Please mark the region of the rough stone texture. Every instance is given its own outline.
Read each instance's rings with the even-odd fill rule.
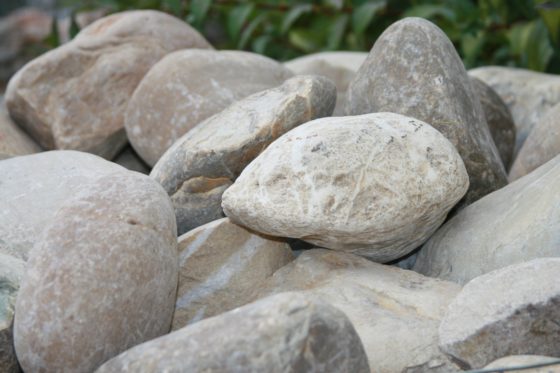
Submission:
[[[366,58],[368,54],[364,52],[338,52],[324,52],[312,54],[297,58],[284,63],[283,65],[298,75],[307,75],[312,74],[325,76],[331,80],[336,84],[337,92],[337,98],[333,116],[343,116],[346,103],[346,94],[349,84],[354,77],[359,68]]]
[[[407,18],[391,25],[377,40],[368,57],[349,86],[346,113],[352,115],[376,112],[394,112],[422,120],[437,129],[455,145],[463,160],[469,175],[470,186],[462,205],[472,203],[483,196],[507,184],[506,173],[491,135],[480,103],[474,92],[462,62],[450,40],[438,27],[426,20],[418,18]]]
[[[560,196],[557,192],[560,181],[560,155],[530,174],[487,196],[461,211],[438,230],[422,248],[416,261],[414,270],[427,275],[457,282],[463,284],[480,275],[499,268],[540,257],[560,257]]]
[[[515,145],[516,131],[514,122],[510,112],[507,106],[496,92],[492,88],[482,81],[474,77],[470,77],[471,84],[473,85],[474,91],[481,103],[489,129],[502,161],[506,170],[509,170],[513,161],[513,157]]]
[[[505,369],[502,373],[519,373],[517,372],[526,373],[560,373],[560,359],[552,357],[533,355],[514,355],[501,358],[484,367],[484,369],[514,368],[516,367],[536,364],[557,362],[557,364],[544,367],[519,370],[509,370]]]
[[[15,373],[20,371],[13,346],[13,318],[17,292],[25,271],[25,262],[16,258],[6,255],[0,254],[0,371],[6,373]]]
[[[210,221],[223,217],[221,205],[223,191],[228,188],[251,161],[272,142],[280,136],[295,127],[310,120],[331,115],[336,98],[336,90],[332,82],[322,77],[312,76],[291,78],[278,87],[256,93],[232,104],[222,112],[211,117],[188,132],[171,147],[161,158],[155,166],[151,176],[161,184],[171,197],[175,210],[179,233],[181,234]]]
[[[30,254],[26,276],[22,282],[17,299],[14,329],[14,340],[17,357],[25,372],[49,371],[91,372],[107,360],[135,345],[169,332],[174,306],[178,277],[178,261],[175,218],[170,200],[161,186],[146,176],[133,172],[124,171],[107,175],[86,186],[82,185],[83,190],[59,209]]]
[[[449,306],[439,328],[440,348],[467,368],[479,368],[501,357],[519,354],[531,354],[551,356],[560,356],[560,282],[558,278],[560,271],[560,258],[541,258],[494,271],[476,278],[467,284]]]
[[[117,171],[126,172],[123,168],[117,165],[90,154],[73,151],[52,151],[26,156],[22,156],[0,161],[0,253],[11,255],[23,260],[27,260],[29,252],[38,241],[42,232],[47,224],[51,222],[60,206],[90,183],[100,177]]]
[[[423,122],[394,113],[376,113],[361,116],[324,118],[303,124],[279,138],[247,166],[235,183],[223,195],[223,207],[226,214],[234,221],[262,233],[276,236],[298,238],[320,246],[352,252],[380,262],[386,262],[402,257],[423,243],[442,223],[451,207],[461,199],[468,187],[468,178],[463,162],[452,144],[435,129]]]
[[[469,74],[483,81],[495,90],[500,96],[509,108],[516,126],[516,144],[515,153],[517,154],[529,134],[533,128],[547,112],[551,108],[560,102],[560,76],[552,74],[547,74],[516,68],[491,66],[469,70]]]
[[[204,120],[221,111],[234,102],[254,93],[280,85],[293,74],[280,64],[268,58],[253,53],[238,51],[185,50],[172,53],[161,60],[146,76],[135,91],[128,107],[125,122],[128,138],[137,152],[152,167],[169,147],[183,135]]]
[[[178,242],[180,266],[177,300],[172,325],[172,331],[205,318],[220,314],[250,302],[253,289],[273,274],[276,270],[289,263],[294,258],[288,243],[254,234],[247,230],[230,222],[227,217],[207,224],[180,236]]]
[[[41,148],[11,120],[3,104],[0,99],[0,159],[4,159],[16,156],[36,153],[41,151]]]
[[[533,128],[520,150],[516,158],[509,175],[510,181],[515,180],[531,172],[538,167],[560,154],[560,103],[548,111],[548,112]]]
[[[460,289],[457,284],[424,277],[414,272],[375,263],[351,254],[315,249],[305,251],[294,261],[276,272],[273,277],[262,284],[257,296],[262,296],[285,291],[303,291],[306,296],[316,296],[338,308],[346,314],[354,326],[364,345],[372,372],[453,372],[454,365],[438,350],[438,326],[450,301],[456,296]]]
[[[362,373],[369,372],[368,363],[362,344],[351,323],[342,312],[325,302],[296,293],[284,293],[267,298],[212,318],[204,320],[175,332],[131,349],[103,365],[96,373],[121,372],[266,372],[351,372]]]
[[[119,13],[100,19],[82,30],[72,41],[41,56],[30,62],[11,79],[6,92],[6,104],[14,121],[21,126],[45,149],[71,149],[91,152],[110,159],[125,145],[124,115],[130,96],[148,69],[166,54],[174,50],[193,47],[210,48],[209,44],[189,25],[169,15],[156,11],[144,10]]]
[[[130,145],[124,148],[113,160],[113,162],[118,164],[129,170],[139,172],[145,174],[149,174],[151,169],[144,162],[138,155]]]

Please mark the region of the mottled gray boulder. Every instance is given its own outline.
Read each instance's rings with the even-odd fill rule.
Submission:
[[[60,206],[93,181],[107,174],[126,170],[119,166],[94,155],[73,151],[52,151],[8,159],[0,162],[0,253],[11,255],[23,260],[27,260],[29,252],[38,241],[46,225],[51,222]]]
[[[507,184],[506,173],[491,135],[480,103],[474,92],[462,62],[450,40],[438,27],[426,20],[418,18],[406,18],[391,25],[377,40],[368,57],[349,86],[346,113],[352,115],[379,112],[394,112],[421,120],[433,126],[451,141],[461,155],[469,175],[470,186],[462,204],[470,204],[485,195]]]
[[[187,48],[211,48],[198,32],[182,21],[164,13],[150,10],[119,13],[100,19],[82,30],[72,41],[46,53],[27,64],[11,79],[6,92],[6,104],[14,121],[21,126],[45,149],[70,149],[91,152],[110,159],[125,145],[124,116],[129,99],[139,82],[152,65],[171,51]]]
[[[284,293],[267,298],[212,318],[201,321],[165,336],[138,346],[122,354],[103,365],[96,373],[123,372],[147,373],[166,372],[321,372],[349,372],[364,373],[369,372],[368,362],[361,342],[354,328],[344,313],[325,302],[296,293]]]
[[[520,150],[522,145],[533,128],[547,112],[551,108],[560,102],[560,76],[552,74],[546,74],[518,68],[494,66],[488,66],[469,70],[469,74],[483,81],[495,90],[500,96],[509,108],[516,126],[516,142],[515,155]]]
[[[294,258],[289,245],[285,242],[257,235],[230,222],[227,217],[199,227],[179,237],[178,243],[180,266],[178,290],[172,326],[172,330],[180,329],[186,325],[230,310],[251,302],[253,289],[273,274],[276,270],[289,263]]]
[[[149,174],[151,169],[145,163],[138,155],[130,145],[127,145],[113,160],[113,162],[118,164],[129,170],[139,172],[145,174]]]
[[[125,124],[128,137],[135,150],[152,167],[170,146],[183,135],[205,119],[221,111],[234,102],[254,93],[280,85],[293,74],[279,63],[261,55],[239,51],[192,50],[176,51],[161,60],[144,78],[132,96],[126,115]]]
[[[502,161],[506,170],[509,170],[513,161],[514,151],[515,147],[516,131],[514,122],[510,112],[507,106],[496,92],[492,88],[482,81],[474,77],[469,77],[475,92],[481,103],[489,129]]]
[[[541,257],[560,257],[560,196],[557,188],[560,182],[560,155],[552,160],[526,176],[487,196],[461,211],[438,230],[422,248],[415,263],[414,270],[426,275],[453,281],[463,284],[480,275],[499,268]]]
[[[25,262],[8,255],[0,254],[0,371],[6,373],[15,373],[20,372],[13,345],[13,321],[17,292],[25,272]]]
[[[26,134],[12,121],[7,112],[1,99],[0,100],[0,159],[4,159],[16,156],[36,153],[41,151],[41,148]]]
[[[430,372],[447,373],[455,370],[455,366],[438,350],[438,326],[448,305],[460,290],[459,286],[453,283],[425,277],[414,272],[375,263],[351,254],[316,249],[304,251],[296,260],[279,270],[258,288],[257,298],[284,291],[302,291],[308,297],[315,296],[331,304],[345,313],[353,324],[364,345],[372,372]]]
[[[359,68],[366,58],[368,54],[364,52],[334,51],[336,52],[323,52],[307,55],[285,62],[284,66],[298,75],[321,75],[327,77],[335,83],[337,90],[337,97],[336,104],[333,116],[343,116],[346,103],[346,94],[349,84],[354,77]]]
[[[285,134],[273,143],[246,168],[232,186],[223,195],[223,207],[226,215],[234,221],[264,234],[276,236],[298,238],[319,246],[356,253],[380,262],[386,262],[402,257],[423,243],[441,225],[450,209],[461,199],[468,187],[468,178],[463,162],[453,145],[440,133],[426,123],[394,113],[377,113],[359,116],[323,118],[306,123]]]
[[[503,373],[560,373],[560,358],[534,355],[514,355],[501,358],[484,367],[484,369],[517,368],[521,366],[527,366],[543,364],[548,364],[546,365],[539,368],[530,368],[521,370],[517,369],[504,369]],[[548,365],[554,363],[554,365]]]
[[[560,273],[560,258],[542,258],[506,267],[486,274],[476,278],[467,284],[449,306],[439,328],[440,348],[467,368],[480,368],[501,357],[520,354],[531,354],[553,356],[560,356],[560,282],[558,277]]]
[[[509,176],[511,182],[531,172],[538,167],[560,154],[560,103],[550,109],[546,115],[540,119],[529,134],[518,154],[512,167]]]
[[[336,98],[336,91],[332,82],[325,78],[308,76],[291,78],[280,86],[254,94],[234,103],[224,110],[201,123],[182,137],[165,153],[154,167],[151,176],[161,184],[171,197],[176,213],[178,228],[180,234],[213,220],[223,217],[223,212],[221,207],[222,193],[230,186],[249,163],[274,140],[296,126],[316,118],[331,116]]]
[[[82,185],[82,190],[64,204],[48,224],[30,254],[26,272],[17,297],[14,327],[14,341],[16,353],[23,370],[27,372],[48,371],[90,372],[109,359],[135,345],[167,333],[170,328],[174,306],[178,276],[178,262],[175,218],[170,200],[161,186],[147,176],[134,172],[122,171],[104,176],[89,184]]]

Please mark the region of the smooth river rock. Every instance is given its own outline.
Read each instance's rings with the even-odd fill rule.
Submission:
[[[453,283],[425,277],[414,272],[375,263],[355,255],[327,250],[314,249],[303,251],[296,260],[279,270],[268,280],[262,283],[257,292],[257,297],[285,291],[302,291],[307,297],[316,296],[338,308],[346,314],[354,326],[364,345],[372,372],[428,372],[449,373],[457,369],[438,349],[438,326],[448,305],[460,290],[459,286]]]
[[[125,122],[127,135],[136,151],[152,167],[169,147],[185,133],[204,120],[221,111],[234,102],[254,93],[280,85],[293,74],[276,61],[257,54],[240,51],[192,50],[177,51],[167,56],[151,69],[135,91],[127,110]]]
[[[452,43],[440,29],[429,21],[418,18],[406,18],[391,25],[377,40],[368,57],[349,86],[346,113],[352,115],[379,112],[394,112],[418,119],[431,125],[451,141],[461,155],[469,175],[470,187],[462,204],[466,205],[507,184],[507,177],[497,149],[490,133],[480,102],[475,94],[462,62]]]
[[[519,68],[495,66],[487,66],[469,70],[469,74],[483,81],[495,90],[507,105],[513,117],[516,127],[516,142],[515,155],[520,149],[534,127],[551,108],[560,102],[560,76],[552,74],[541,73]]]
[[[110,159],[125,145],[124,116],[128,102],[135,88],[151,66],[171,51],[187,48],[212,48],[201,35],[187,24],[165,13],[149,10],[140,10],[119,13],[100,19],[82,30],[72,41],[46,53],[27,64],[11,79],[6,92],[6,104],[14,121],[21,126],[45,149],[70,149],[91,152]]]
[[[560,282],[558,276],[560,272],[560,258],[541,258],[527,262],[506,267],[486,274],[476,278],[467,284],[449,306],[439,328],[440,346],[443,351],[451,356],[465,368],[480,368],[501,357],[510,355],[529,354],[552,356],[560,356]]]
[[[527,174],[560,154],[560,103],[548,111],[533,128],[520,150],[516,158],[509,175],[510,181],[515,180]]]
[[[254,94],[234,103],[224,110],[201,123],[178,140],[159,160],[150,175],[161,184],[171,197],[176,213],[179,234],[224,216],[221,206],[222,194],[235,180],[246,166],[272,142],[280,136],[295,127],[310,120],[331,115],[336,98],[336,89],[332,82],[325,78],[317,76],[302,76],[289,79],[280,86]]]
[[[304,124],[287,133],[273,143],[246,168],[232,186],[223,195],[223,211],[234,221],[264,234],[301,239],[319,246],[355,253],[380,262],[386,262],[402,257],[422,244],[441,225],[450,209],[461,199],[468,187],[468,178],[463,162],[453,145],[440,133],[426,123],[394,113],[377,113],[366,115],[318,119]]]
[[[23,260],[27,260],[29,252],[38,241],[46,225],[50,223],[63,203],[85,188],[91,182],[103,176],[116,172],[127,172],[124,168],[91,154],[73,151],[50,151],[26,156],[22,156],[0,161],[0,253],[7,254]]]
[[[17,357],[25,372],[91,372],[107,360],[138,344],[169,332],[174,306],[178,277],[178,262],[175,218],[170,200],[161,186],[147,176],[135,172],[123,171],[107,175],[89,184],[82,184],[82,190],[62,206],[47,225],[41,237],[31,252],[26,274],[17,297],[14,327],[14,340]]]
[[[527,366],[543,364],[548,364],[545,366],[525,369],[521,370],[517,369],[503,369],[503,373],[560,373],[560,358],[551,357],[535,355],[513,355],[498,359],[484,367],[484,369],[517,368],[521,366]]]
[[[180,266],[178,290],[172,326],[173,331],[205,318],[220,314],[250,302],[253,289],[273,274],[276,270],[289,263],[294,257],[288,244],[282,241],[260,236],[232,223],[228,218],[223,218],[197,228],[179,237],[178,243]]]
[[[41,151],[41,149],[35,142],[12,121],[1,99],[0,102],[0,160],[22,155],[34,154]]]
[[[413,270],[427,275],[457,282],[463,284],[476,277],[492,270],[540,257],[560,257],[560,196],[558,187],[560,183],[560,155],[524,177],[489,195],[461,211],[437,231],[423,247],[420,251]]]
[[[269,372],[273,373],[290,372],[343,372],[368,373],[369,369],[363,346],[354,328],[344,313],[327,303],[309,296],[293,293],[283,293],[256,302],[215,317],[207,319],[131,349],[103,365],[96,373],[123,372],[146,373],[171,372]]]

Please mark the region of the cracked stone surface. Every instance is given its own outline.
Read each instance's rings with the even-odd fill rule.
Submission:
[[[223,111],[204,121],[181,137],[159,160],[150,175],[163,186],[170,196],[174,205],[180,235],[207,222],[224,217],[221,205],[223,192],[233,183],[245,167],[273,141],[296,126],[316,118],[331,116],[336,98],[336,89],[330,80],[317,76],[298,76],[288,80],[281,86],[256,93],[232,104]]]
[[[468,177],[463,162],[453,145],[440,133],[424,122],[393,113],[377,113],[366,115],[317,119],[299,126],[276,140],[247,167],[235,182],[223,195],[222,205],[226,214],[233,221],[264,234],[302,239],[318,246],[355,253],[380,262],[386,262],[402,257],[422,244],[441,225],[450,209],[461,199],[468,187]]]
[[[560,258],[541,258],[527,262],[506,267],[477,277],[467,284],[449,306],[439,328],[440,347],[446,353],[450,355],[465,368],[480,368],[501,357],[512,355],[530,354],[552,356],[560,356],[560,282],[557,277],[560,272]]]
[[[134,93],[127,110],[125,122],[127,135],[133,147],[148,164],[153,166],[172,144],[186,133],[204,120],[223,110],[231,104],[254,93],[280,85],[294,75],[279,63],[266,57],[253,53],[238,51],[192,50],[176,51],[167,56],[154,66],[142,81]]]
[[[560,196],[557,188],[560,182],[560,155],[536,170],[503,188],[487,196],[462,210],[442,226],[426,243],[420,251],[413,269],[425,275],[453,281],[463,284],[474,278],[490,271],[510,265],[541,257],[560,257]]]
[[[90,372],[106,361],[133,346],[169,332],[174,306],[178,276],[178,262],[175,218],[170,200],[161,186],[147,176],[135,172],[123,171],[104,176],[89,184],[62,206],[47,225],[42,236],[31,252],[26,272],[17,297],[14,327],[14,340],[17,357],[24,371],[29,372],[47,371]]]
[[[255,234],[233,223],[227,218],[223,218],[195,229],[179,237],[178,243],[180,270],[176,305],[171,330],[176,330],[205,318],[211,317],[251,302],[254,286],[258,286],[278,269],[292,261],[294,257],[288,244],[280,240]]]
[[[70,42],[46,53],[27,64],[11,79],[6,92],[6,104],[14,121],[23,128],[45,149],[68,149],[86,151],[111,159],[127,143],[124,128],[124,115],[130,96],[150,67],[167,54],[175,50],[189,48],[212,48],[201,35],[187,24],[165,13],[148,10],[117,13],[103,18],[86,27]]]
[[[394,112],[418,119],[431,125],[451,141],[461,155],[469,175],[470,186],[461,206],[470,204],[487,194],[502,187],[507,184],[507,176],[489,129],[480,103],[474,92],[463,64],[452,43],[440,29],[429,21],[418,18],[406,18],[391,25],[377,40],[368,57],[349,86],[346,113],[352,115],[380,112]]]
[[[256,302],[212,318],[207,319],[131,349],[103,365],[96,373],[125,372],[155,373],[164,371],[183,372],[335,372],[349,372],[364,373],[369,372],[367,359],[361,342],[354,328],[344,313],[327,303],[309,296],[295,293],[283,293],[260,300]]]

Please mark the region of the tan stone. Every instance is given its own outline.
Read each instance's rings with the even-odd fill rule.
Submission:
[[[266,57],[252,53],[239,51],[184,50],[173,53],[160,61],[144,78],[134,93],[127,111],[125,124],[128,137],[138,154],[152,167],[171,145],[182,136],[205,119],[220,112],[234,102],[254,93],[278,86],[293,75],[280,64]]]
[[[36,153],[41,151],[41,148],[25,133],[11,120],[7,111],[0,99],[0,159],[5,159],[16,156]]]
[[[256,93],[232,104],[223,111],[204,121],[181,137],[162,157],[155,166],[151,174],[166,190],[171,197],[175,210],[180,234],[213,220],[223,217],[221,203],[223,191],[232,184],[246,166],[263,150],[278,137],[295,127],[310,120],[331,115],[336,97],[336,91],[332,82],[322,77],[299,76],[288,80],[280,86]]]
[[[17,357],[25,372],[49,371],[90,372],[107,360],[135,345],[169,332],[173,312],[178,276],[178,262],[175,218],[170,200],[161,186],[147,176],[135,172],[121,171],[104,176],[89,184],[82,184],[82,190],[60,208],[31,252],[26,274],[17,297],[14,327],[14,341]]]
[[[227,217],[199,227],[179,237],[178,243],[180,266],[178,290],[172,329],[176,330],[205,318],[220,314],[250,302],[254,288],[258,286],[278,269],[290,262],[294,258],[290,248],[286,242],[257,235],[230,222]]]
[[[72,41],[41,56],[30,62],[11,79],[6,92],[6,104],[14,121],[21,126],[45,149],[71,149],[91,152],[110,159],[125,145],[126,138],[123,126],[126,106],[135,88],[149,68],[165,55],[174,50],[194,47],[209,48],[209,44],[190,26],[171,16],[157,11],[144,10],[119,13],[100,19],[82,30]]]

